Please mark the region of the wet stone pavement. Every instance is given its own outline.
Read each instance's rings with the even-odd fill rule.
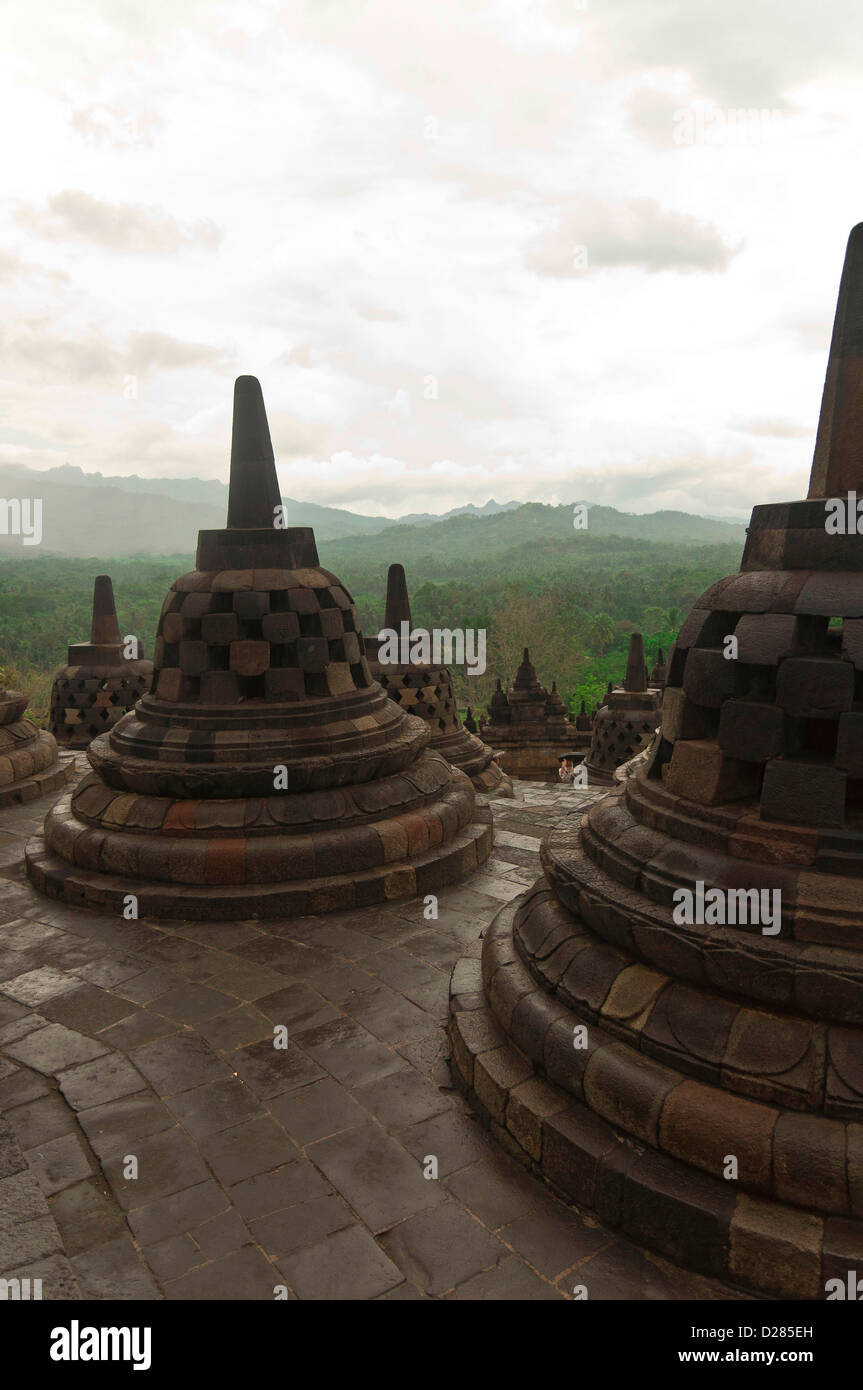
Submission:
[[[735,1298],[734,1291],[676,1268],[619,1238],[557,1198],[491,1142],[450,1082],[445,1027],[451,968],[499,909],[539,875],[539,843],[548,826],[598,794],[520,782],[516,801],[493,802],[496,848],[484,868],[440,895],[438,920],[425,920],[422,902],[288,921],[181,925],[126,921],[61,907],[35,893],[22,873],[23,848],[54,798],[0,813],[0,1277],[42,1278],[44,1299],[531,1299],[565,1299],[581,1284],[591,1299]],[[287,1048],[274,1047],[275,1026],[287,1028]],[[437,1159],[437,1177],[425,1177],[429,1155]]]

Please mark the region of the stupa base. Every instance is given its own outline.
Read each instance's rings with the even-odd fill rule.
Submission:
[[[411,859],[380,865],[365,871],[283,883],[192,885],[109,875],[72,865],[48,848],[42,836],[32,836],[25,850],[27,873],[37,890],[70,906],[123,916],[131,895],[135,895],[137,916],[202,921],[248,920],[258,918],[300,917],[334,911],[343,911],[431,893],[463,877],[489,857],[492,846],[491,812],[479,805],[472,821],[445,843]]]
[[[591,1047],[579,1052],[573,1042],[582,1018],[538,983],[516,949],[512,930],[538,892],[546,924],[559,918],[556,933],[536,950],[547,957],[539,972],[549,979],[548,955],[557,952],[561,979],[582,943],[567,944],[572,922],[542,881],[498,912],[484,938],[457,963],[452,976],[449,1026],[454,1079],[501,1146],[568,1199],[591,1210],[606,1225],[691,1270],[733,1283],[761,1296],[811,1300],[824,1299],[827,1279],[847,1280],[847,1270],[863,1262],[863,1220],[824,1215],[741,1189],[737,1184],[698,1169],[623,1132],[595,1109],[597,1090],[583,1084],[588,1062],[602,1049],[607,1072],[619,1074],[607,1100],[631,1124],[635,1113],[650,1110],[651,1061],[616,1041],[615,1018],[607,1018],[607,1036],[590,1026]],[[593,962],[579,972],[587,981],[602,963]],[[711,1117],[705,1114],[700,1134],[710,1134]]]
[[[557,780],[560,756],[574,751],[579,752],[577,745],[571,738],[567,741],[526,743],[520,746],[511,745],[495,739],[490,735],[490,741],[501,748],[500,756],[506,775],[532,780],[552,781]]]
[[[0,741],[0,807],[30,802],[61,788],[74,778],[76,769],[74,752],[58,754],[57,745],[52,735],[46,731],[37,729],[27,719],[3,725]]]

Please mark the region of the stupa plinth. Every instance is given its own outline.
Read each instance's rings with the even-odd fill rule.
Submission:
[[[99,575],[94,581],[93,604],[90,642],[71,645],[68,650],[68,664],[57,671],[52,685],[49,727],[58,744],[64,748],[85,749],[97,735],[108,731],[149,689],[153,672],[153,663],[145,659],[139,642],[136,657],[126,657],[126,647],[118,625],[111,578]]]
[[[477,792],[495,796],[513,797],[512,783],[495,760],[495,752],[461,722],[450,673],[445,664],[380,662],[383,644],[378,637],[365,637],[365,651],[372,676],[400,708],[427,721],[431,734],[429,746],[466,774]],[[413,629],[405,572],[401,564],[392,564],[388,571],[384,628],[401,635],[403,623],[409,634]]]
[[[661,694],[658,688],[649,688],[641,634],[631,634],[626,673],[621,687],[608,691],[605,702],[593,720],[591,743],[585,759],[589,785],[612,786],[616,769],[634,757],[649,745],[658,725]]]
[[[163,606],[155,645],[153,687],[109,732],[94,739],[86,754],[93,770],[46,818],[44,832],[27,845],[27,871],[38,889],[71,903],[119,914],[133,894],[139,915],[203,920],[304,915],[423,894],[460,877],[487,857],[491,846],[490,813],[477,805],[470,781],[431,749],[427,724],[395,706],[369,672],[352,597],[336,577],[320,566],[312,528],[285,528],[264,402],[256,378],[242,377],[236,382],[227,527],[199,533],[196,570],[174,581]]]
[[[499,679],[487,709],[489,718],[482,726],[483,737],[501,751],[502,763],[509,774],[532,779],[557,779],[558,760],[561,753],[569,752],[573,744],[573,731],[567,720],[566,711],[554,681],[551,694],[542,685],[531,662],[528,648],[524,648],[522,661],[517,671],[510,692],[504,692]]]
[[[55,791],[70,781],[75,774],[74,756],[59,755],[56,741],[51,733],[40,729],[24,715],[29,701],[24,694],[0,687],[0,807],[29,802]]]
[[[670,658],[661,729],[645,768],[587,812],[554,829],[542,849],[544,880],[499,914],[483,939],[482,975],[488,1009],[456,1006],[451,1022],[456,1070],[478,1105],[508,1132],[508,1142],[574,1201],[594,1210],[602,1221],[687,1266],[768,1295],[824,1300],[828,1282],[863,1266],[863,538],[853,524],[836,535],[826,525],[831,502],[863,489],[863,224],[848,239],[808,500],[754,507],[740,572],[713,585],[686,618]],[[460,989],[477,989],[464,971]]]

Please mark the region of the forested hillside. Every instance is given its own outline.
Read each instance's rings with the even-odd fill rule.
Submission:
[[[387,565],[397,560],[406,567],[415,626],[487,629],[487,671],[476,678],[453,671],[461,703],[483,708],[499,675],[508,686],[526,644],[543,683],[556,679],[563,699],[575,708],[582,697],[595,704],[608,681],[622,675],[628,636],[634,629],[644,632],[650,664],[659,645],[667,647],[687,610],[709,584],[738,567],[744,529],[672,512],[636,518],[601,508],[590,509],[588,531],[573,530],[571,508],[531,504],[485,517],[459,516],[421,527],[394,526],[377,535],[318,541],[322,566],[337,573],[355,597],[364,631],[376,633],[383,624]],[[34,715],[46,712],[51,671],[65,660],[67,644],[88,638],[93,577],[103,571],[113,577],[121,632],[138,634],[149,656],[164,595],[173,579],[194,566],[193,552],[168,556],[112,557],[109,533],[96,535],[102,555],[94,559],[61,557],[34,548],[0,560],[0,660],[10,681],[28,691]],[[654,534],[655,540],[619,533],[635,525]],[[704,544],[704,535],[724,539]]]

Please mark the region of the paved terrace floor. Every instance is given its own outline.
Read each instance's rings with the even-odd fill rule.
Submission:
[[[51,798],[0,815],[0,1276],[42,1277],[44,1299],[273,1299],[276,1285],[297,1299],[566,1299],[582,1284],[591,1299],[723,1299],[741,1296],[718,1283],[685,1273],[616,1236],[554,1195],[494,1145],[450,1083],[445,1030],[449,976],[454,962],[484,931],[496,910],[536,880],[539,843],[548,826],[597,794],[522,782],[515,801],[494,802],[496,844],[491,860],[468,880],[439,894],[439,920],[425,921],[422,902],[294,920],[202,925],[134,923],[63,908],[33,892],[22,871],[23,843],[40,825]],[[288,1050],[273,1048],[274,1024],[289,1029]],[[138,1158],[138,1179],[124,1178],[126,1156]],[[428,1154],[438,1159],[438,1179],[423,1177]]]

